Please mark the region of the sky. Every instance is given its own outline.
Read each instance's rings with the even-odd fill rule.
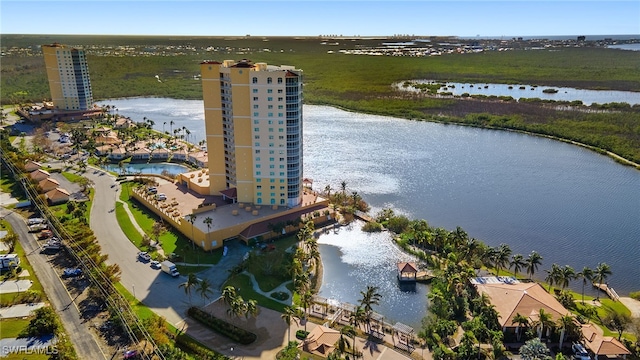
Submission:
[[[234,35],[271,36],[316,36],[320,35],[369,36],[401,34],[435,36],[485,37],[490,36],[615,35],[640,35],[640,0],[619,1],[579,0],[564,1],[546,0],[531,1],[521,0],[488,1],[428,0],[398,1],[319,1],[307,0],[285,1],[217,1],[213,0],[159,1],[154,0],[128,1],[109,1],[87,0],[61,1],[0,0],[0,33],[5,34],[175,35],[225,36]]]

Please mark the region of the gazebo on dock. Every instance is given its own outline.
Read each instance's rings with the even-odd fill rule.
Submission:
[[[398,278],[399,282],[415,282],[417,278],[418,269],[415,263],[411,262],[401,262],[397,264]]]
[[[316,295],[315,294],[312,298],[312,305],[310,310],[312,314],[316,315],[324,319],[327,316],[329,308],[329,301],[327,298]]]
[[[374,337],[378,339],[384,339],[384,316],[375,312],[371,312],[370,317],[370,325],[369,334]]]

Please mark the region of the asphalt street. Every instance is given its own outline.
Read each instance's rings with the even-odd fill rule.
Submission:
[[[177,286],[187,279],[182,276],[174,278],[160,270],[152,269],[149,264],[138,261],[137,254],[139,250],[129,240],[121,229],[117,221],[114,208],[115,202],[119,195],[120,187],[116,182],[114,177],[100,170],[89,168],[84,175],[94,182],[95,193],[91,213],[90,225],[102,249],[102,253],[108,255],[107,263],[120,265],[121,272],[121,283],[124,287],[153,311],[166,319],[170,323],[179,328],[186,314],[188,306],[188,298],[184,291]]]
[[[71,306],[72,298],[53,267],[48,261],[48,257],[40,252],[40,247],[33,235],[28,232],[28,228],[23,218],[12,212],[2,209],[3,215],[7,213],[5,218],[11,225],[14,232],[20,237],[20,242],[35,273],[42,285],[53,307],[58,314],[71,341],[75,346],[79,359],[102,359],[106,358],[94,336],[94,332],[90,328],[91,322],[84,322],[76,306]]]

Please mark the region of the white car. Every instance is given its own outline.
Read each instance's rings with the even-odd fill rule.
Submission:
[[[151,268],[156,269],[160,269],[161,267],[160,262],[155,260],[151,261],[150,264]]]
[[[591,360],[591,358],[586,350],[582,344],[578,343],[574,343],[572,346],[572,349],[575,355],[575,358],[581,360]]]
[[[156,200],[161,201],[163,201],[167,199],[166,194],[162,193],[160,193],[156,195]]]
[[[140,252],[138,253],[138,257],[141,261],[145,262],[149,262],[151,260],[151,256],[146,252]]]

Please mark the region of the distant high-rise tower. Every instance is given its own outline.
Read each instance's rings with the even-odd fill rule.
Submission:
[[[60,110],[86,110],[91,108],[93,104],[93,98],[89,75],[88,67],[84,51],[79,49],[69,47],[56,43],[42,46],[51,95],[52,101],[55,107]]]
[[[259,205],[273,205],[294,207],[302,203],[303,146],[302,101],[302,70],[289,66],[271,66],[264,63],[253,64],[247,60],[238,61],[226,60],[222,62],[205,62],[201,64],[210,186],[210,193],[214,195],[222,193],[241,202]]]

